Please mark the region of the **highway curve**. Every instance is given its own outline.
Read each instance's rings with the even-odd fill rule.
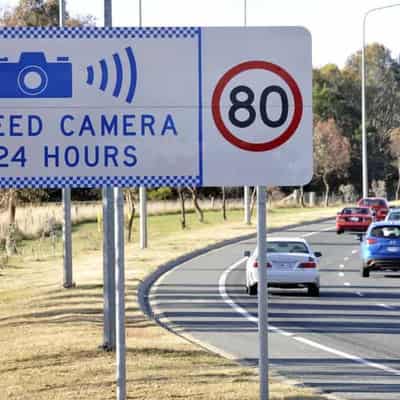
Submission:
[[[400,399],[400,323],[399,319],[400,301],[399,296],[400,276],[394,273],[372,273],[370,278],[360,278],[359,242],[354,235],[336,235],[333,221],[309,224],[276,233],[272,236],[305,236],[315,251],[321,251],[321,298],[307,297],[305,290],[291,290],[269,289],[269,315],[270,331],[269,340],[270,364],[274,370],[285,377],[299,381],[341,398],[371,400]],[[182,264],[161,277],[151,289],[149,300],[155,317],[177,332],[186,335],[220,353],[241,361],[256,365],[258,361],[257,324],[257,298],[245,295],[245,281],[243,255],[244,250],[254,250],[255,238],[212,251]]]

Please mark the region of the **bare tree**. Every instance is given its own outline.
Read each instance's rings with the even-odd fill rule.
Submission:
[[[319,121],[315,124],[314,133],[314,161],[315,175],[321,178],[325,187],[325,206],[328,206],[329,195],[330,191],[330,179],[334,174],[336,177],[343,176],[346,172],[350,163],[350,144],[348,139],[344,137],[342,133],[336,124],[334,119],[332,118],[325,121]]]
[[[191,194],[192,198],[193,206],[199,219],[199,222],[204,222],[204,214],[199,204],[199,191],[197,187],[195,187],[187,186],[187,188]]]
[[[178,187],[177,190],[181,205],[181,216],[180,220],[182,229],[185,229],[186,227],[186,216],[185,201],[185,197],[184,190],[182,187]]]
[[[220,189],[222,189],[222,215],[224,220],[227,220],[226,205],[226,191],[224,186]]]
[[[131,242],[132,240],[133,223],[134,221],[136,209],[135,204],[137,200],[137,189],[126,189],[125,192],[126,197],[129,209],[128,231],[128,242]]]
[[[257,194],[257,189],[258,188],[254,187],[251,195],[250,208],[250,215],[253,216],[254,211],[256,202]]]

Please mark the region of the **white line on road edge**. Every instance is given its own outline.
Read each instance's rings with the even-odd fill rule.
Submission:
[[[386,366],[382,364],[371,362],[365,359],[318,343],[313,341],[283,330],[270,325],[269,326],[269,330],[271,331],[293,339],[300,342],[334,355],[353,361],[362,365],[387,372],[395,375],[400,376],[400,371]],[[231,266],[220,276],[219,283],[219,291],[222,298],[225,302],[237,312],[244,316],[249,321],[258,325],[258,318],[252,315],[246,310],[233,301],[226,291],[226,284],[228,276],[232,271],[244,262],[248,258],[242,258]]]
[[[384,304],[380,303],[382,304],[377,304],[377,306],[385,308],[390,310],[394,310],[395,308],[395,307],[388,305]]]
[[[347,282],[346,283],[345,281],[344,286],[349,287],[351,286],[351,283]]]
[[[345,267],[344,264],[340,264],[342,265],[339,265],[339,268],[343,269]]]
[[[344,277],[344,273],[343,272],[339,272],[339,274],[337,274],[341,277]]]

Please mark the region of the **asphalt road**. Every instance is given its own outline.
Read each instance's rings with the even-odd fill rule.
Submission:
[[[273,236],[305,236],[315,251],[321,251],[321,298],[308,298],[304,289],[289,290],[269,289],[269,318],[270,330],[269,341],[270,363],[274,371],[288,378],[297,380],[340,398],[369,400],[400,399],[400,275],[393,273],[371,273],[371,278],[360,278],[359,242],[354,235],[335,235],[333,221],[322,223],[312,224],[273,234]],[[256,240],[250,240],[216,250],[196,258],[177,267],[162,277],[152,288],[150,295],[150,303],[156,316],[180,333],[186,334],[214,349],[243,362],[258,364],[257,299],[245,294],[245,268],[243,260],[243,250],[254,250]]]

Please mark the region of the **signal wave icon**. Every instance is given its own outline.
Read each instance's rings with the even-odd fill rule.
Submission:
[[[127,68],[129,68],[129,77],[125,101],[128,103],[132,103],[135,93],[137,81],[137,69],[136,62],[133,51],[131,47],[126,47],[125,50],[126,62]],[[115,75],[115,80],[112,95],[117,98],[121,97],[124,81],[124,72],[123,63],[119,54],[115,53],[113,56]],[[102,58],[99,63],[101,74],[101,79],[99,83],[99,89],[105,92],[109,85],[110,76],[108,64],[106,60]],[[87,76],[86,83],[89,85],[95,85],[95,68],[91,65],[87,67]]]

